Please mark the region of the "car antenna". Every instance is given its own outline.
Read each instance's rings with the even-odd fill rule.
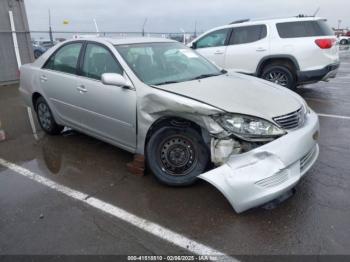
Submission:
[[[313,17],[317,17],[316,16],[320,10],[320,8],[319,6],[313,15]]]

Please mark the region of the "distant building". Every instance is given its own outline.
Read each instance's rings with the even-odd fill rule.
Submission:
[[[18,71],[18,61],[22,64],[32,62],[34,59],[26,12],[23,0],[0,0],[0,85],[12,83],[18,81],[19,76]],[[12,11],[13,23],[16,33],[17,42],[16,49],[11,26],[9,11]]]

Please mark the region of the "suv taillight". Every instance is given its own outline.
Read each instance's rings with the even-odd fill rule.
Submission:
[[[319,39],[315,40],[315,43],[322,49],[329,49],[335,44],[336,40],[334,39]]]

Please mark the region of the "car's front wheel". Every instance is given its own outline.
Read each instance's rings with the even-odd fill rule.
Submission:
[[[285,87],[292,90],[295,90],[296,86],[296,81],[294,76],[290,69],[288,67],[281,65],[270,65],[265,68],[263,72],[261,77],[266,80],[277,84]]]
[[[57,124],[49,107],[49,106],[43,97],[39,97],[36,101],[35,106],[36,111],[38,120],[41,127],[47,134],[54,135],[60,134],[61,132],[64,128],[63,126]]]
[[[151,137],[146,146],[146,156],[148,165],[151,170],[159,181],[170,186],[184,186],[192,184],[196,180],[197,176],[204,172],[209,162],[209,154],[208,149],[199,133],[194,129],[190,127],[163,127],[157,130]]]

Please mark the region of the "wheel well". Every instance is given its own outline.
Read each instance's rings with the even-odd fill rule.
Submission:
[[[282,65],[287,67],[295,77],[296,76],[297,68],[297,67],[293,60],[289,58],[269,58],[271,59],[266,59],[266,60],[262,62],[257,73],[257,76],[260,78],[263,73],[265,67],[271,65]]]
[[[32,101],[33,107],[36,111],[36,102],[39,97],[43,97],[42,96],[40,93],[36,92],[32,95]]]
[[[202,135],[202,130],[200,126],[194,122],[180,117],[162,117],[152,124],[152,125],[149,129],[146,136],[145,144],[146,146],[148,142],[153,133],[160,128],[167,126],[182,127],[191,127],[195,130],[201,135]]]

